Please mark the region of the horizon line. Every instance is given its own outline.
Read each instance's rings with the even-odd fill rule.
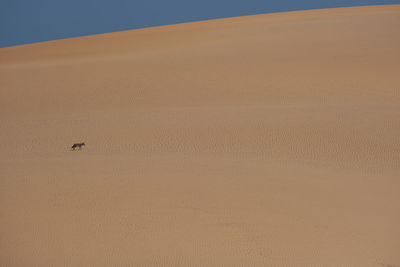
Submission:
[[[322,8],[315,8],[297,9],[282,11],[277,11],[253,13],[246,14],[235,16],[230,16],[212,17],[201,19],[191,19],[180,22],[172,23],[160,24],[143,26],[135,27],[121,27],[121,29],[114,31],[102,31],[85,34],[81,34],[73,35],[68,36],[59,38],[36,41],[17,42],[14,44],[10,44],[2,45],[0,42],[0,49],[4,48],[8,48],[24,46],[34,45],[38,44],[71,39],[77,38],[88,37],[98,35],[108,34],[138,30],[170,26],[191,23],[203,22],[215,20],[228,19],[243,17],[248,17],[252,16],[273,14],[286,13],[308,11],[312,11],[338,9],[348,8],[367,7],[390,6],[396,6],[400,5],[400,4],[391,4],[383,3],[381,4],[367,5],[345,6],[347,5],[342,6]]]

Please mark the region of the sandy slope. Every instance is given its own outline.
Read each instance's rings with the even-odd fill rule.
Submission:
[[[50,266],[372,266],[400,266],[400,6],[379,6],[271,14],[184,24],[71,39],[0,49],[0,265],[13,267]],[[83,140],[88,145],[82,152],[70,152],[70,145]]]

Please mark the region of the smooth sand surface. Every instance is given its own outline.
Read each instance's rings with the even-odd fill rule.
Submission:
[[[172,266],[228,266],[400,266],[400,5],[291,12],[206,21],[62,40],[0,49],[0,265],[5,267]],[[83,151],[70,151],[74,142],[87,142]]]

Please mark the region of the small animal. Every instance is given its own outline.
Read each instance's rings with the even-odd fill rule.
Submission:
[[[72,150],[76,150],[74,149],[79,148],[80,151],[83,145],[84,147],[85,145],[85,143],[83,142],[81,143],[77,143],[73,144],[72,149]]]

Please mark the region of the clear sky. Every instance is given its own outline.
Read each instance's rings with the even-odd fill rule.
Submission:
[[[366,5],[391,4],[400,4],[400,0],[0,0],[0,47],[10,46],[79,36],[156,26],[217,18],[276,12],[311,9]]]

